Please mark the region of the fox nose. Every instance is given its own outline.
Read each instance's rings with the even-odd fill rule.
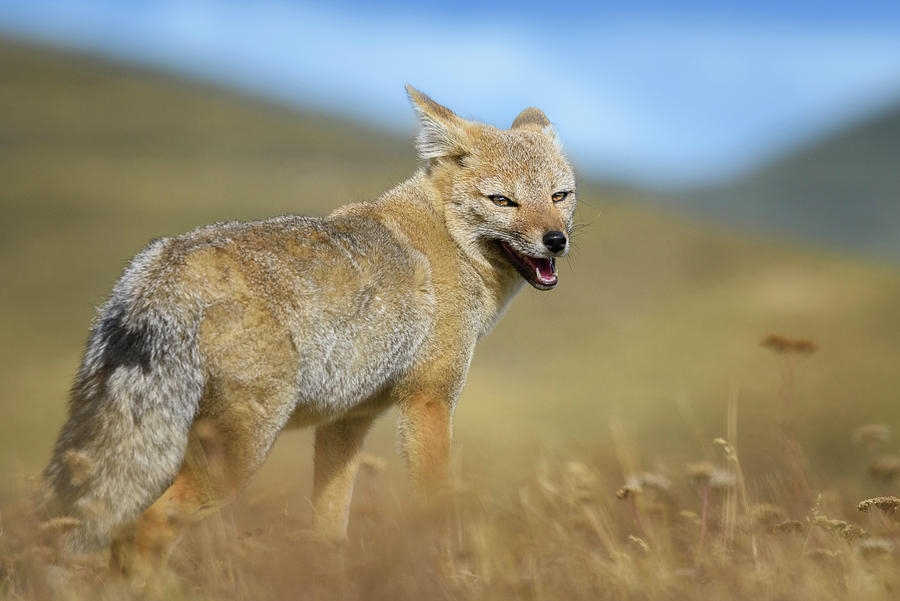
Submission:
[[[560,231],[549,231],[543,237],[543,242],[547,249],[554,253],[558,253],[565,249],[567,241],[566,235]]]

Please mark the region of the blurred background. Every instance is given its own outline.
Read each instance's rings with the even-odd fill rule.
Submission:
[[[525,291],[478,349],[455,420],[456,469],[467,479],[503,484],[528,478],[541,459],[576,457],[622,477],[636,470],[677,471],[684,461],[717,457],[712,438],[726,435],[726,415],[732,406],[733,438],[758,498],[766,498],[767,476],[805,466],[816,489],[883,491],[866,469],[878,456],[850,441],[854,428],[872,422],[900,427],[900,6],[895,2],[584,2],[325,3],[219,0],[197,2],[4,0],[0,5],[0,407],[0,499],[11,497],[48,459],[92,316],[126,264],[150,240],[219,220],[263,218],[282,213],[322,215],[347,202],[370,199],[409,176],[417,165],[411,142],[417,126],[402,87],[408,81],[463,116],[506,127],[525,106],[540,106],[555,124],[580,176],[580,231],[556,292]],[[311,433],[285,433],[254,488],[289,483],[300,497],[310,494]],[[393,418],[381,419],[367,447],[388,459],[388,474],[402,479],[402,464],[394,449]],[[814,345],[798,345],[760,344],[770,334]],[[896,441],[878,452],[899,462]],[[564,340],[548,355],[543,340]]]

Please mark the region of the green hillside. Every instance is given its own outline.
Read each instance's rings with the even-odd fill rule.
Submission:
[[[839,478],[863,478],[864,459],[848,444],[851,428],[871,420],[900,424],[900,309],[900,275],[895,271],[702,225],[651,209],[637,199],[605,194],[602,187],[582,181],[579,233],[573,255],[561,265],[561,289],[547,294],[526,290],[479,348],[457,415],[456,435],[459,469],[471,479],[527,477],[537,456],[584,452],[616,471],[609,419],[619,420],[639,443],[635,463],[677,469],[681,460],[711,454],[710,439],[723,433],[727,399],[737,394],[746,464],[759,475],[777,467],[772,448],[781,378],[778,363],[758,342],[771,332],[814,338],[821,350],[798,363],[795,399],[799,435],[815,469]],[[0,422],[0,490],[5,494],[44,463],[64,413],[66,395],[93,312],[128,261],[148,240],[218,220],[259,218],[286,212],[321,215],[345,202],[372,197],[412,172],[415,166],[411,137],[397,138],[359,124],[292,110],[218,89],[97,60],[9,43],[0,45],[0,208],[0,267],[4,276],[0,301],[0,376],[4,417]],[[288,480],[308,491],[309,434],[285,434],[257,485]],[[385,417],[371,438],[368,447],[388,458],[391,475],[403,473],[393,447],[393,419]],[[398,86],[397,103],[407,102]],[[548,338],[557,352],[545,352]]]
[[[900,123],[900,106],[896,106],[771,162],[736,181],[707,190],[689,193],[684,199],[687,205],[708,215],[806,237],[821,244],[834,245],[900,264]]]

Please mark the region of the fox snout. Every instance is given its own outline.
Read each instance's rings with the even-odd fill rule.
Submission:
[[[567,249],[568,243],[567,236],[562,231],[554,230],[545,233],[542,239],[544,245],[552,254],[561,254]]]

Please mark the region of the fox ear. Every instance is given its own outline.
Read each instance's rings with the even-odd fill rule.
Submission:
[[[537,129],[543,131],[547,128],[551,127],[551,123],[544,113],[540,109],[533,107],[528,107],[521,112],[515,119],[512,124],[510,129],[528,128]]]
[[[436,102],[426,95],[407,84],[406,90],[422,124],[422,129],[416,138],[416,147],[421,158],[427,160],[448,157],[457,157],[469,153],[471,146],[471,138],[468,132],[468,122],[458,116],[449,109]]]
[[[511,125],[510,129],[528,129],[541,132],[550,137],[554,144],[562,151],[561,144],[555,128],[546,116],[540,109],[533,107],[529,107],[520,112]]]

